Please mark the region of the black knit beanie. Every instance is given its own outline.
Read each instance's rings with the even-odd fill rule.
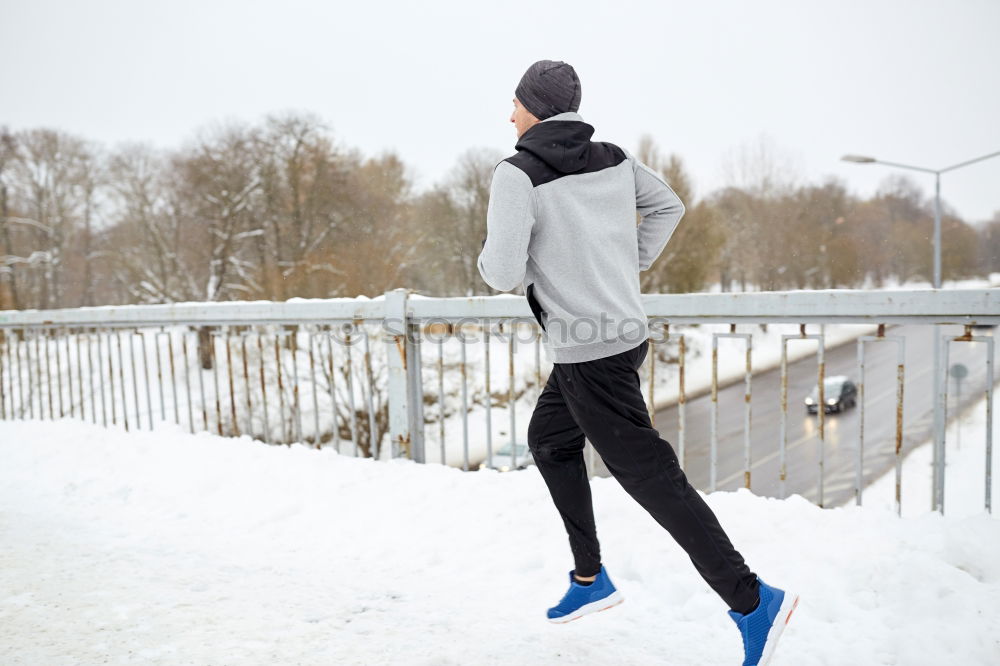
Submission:
[[[581,99],[581,86],[580,81],[573,67],[563,61],[540,60],[531,65],[522,77],[515,91],[515,96],[525,108],[540,120],[561,113],[578,110]]]

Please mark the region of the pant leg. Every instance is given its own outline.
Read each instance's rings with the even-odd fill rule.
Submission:
[[[635,348],[609,357],[582,363],[556,365],[553,373],[557,375],[563,397],[573,417],[604,460],[608,469],[624,488],[684,548],[698,572],[732,610],[743,613],[749,611],[758,601],[758,585],[756,577],[733,546],[714,513],[688,481],[671,446],[652,426],[641,391],[638,370],[646,356],[648,344],[644,342]]]
[[[528,426],[528,444],[536,464],[548,488],[554,503],[565,525],[575,564],[575,572],[582,577],[598,574],[601,565],[599,544],[596,533],[590,485],[583,454],[585,437],[569,411],[560,391],[557,375],[552,372],[540,395]]]

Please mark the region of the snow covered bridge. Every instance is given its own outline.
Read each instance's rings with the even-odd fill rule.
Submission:
[[[564,532],[537,471],[464,473],[481,459],[505,467],[492,448],[522,437],[543,370],[537,331],[523,298],[435,299],[395,292],[378,299],[208,304],[0,313],[0,659],[6,664],[142,663],[147,664],[384,663],[389,664],[738,663],[742,646],[723,605],[692,568],[685,554],[611,479],[593,479],[596,515],[606,555],[628,604],[585,621],[555,628],[542,617],[567,570]],[[892,432],[914,410],[898,400],[897,349],[907,350],[902,367],[930,399],[947,404],[949,384],[928,377],[930,349],[977,352],[965,360],[992,390],[991,336],[971,327],[1000,321],[995,291],[822,293],[647,296],[656,338],[643,377],[649,403],[667,437],[685,449],[690,474],[717,469],[706,499],[754,570],[800,592],[803,599],[774,664],[992,664],[1000,660],[996,600],[1000,592],[1000,524],[985,508],[999,476],[992,454],[991,393],[973,401],[964,439],[938,432],[943,449],[920,445],[904,460]],[[838,415],[788,416],[795,357],[817,355],[806,385],[821,381],[827,351],[853,339],[868,359],[870,420],[840,421]],[[822,508],[820,495],[799,492],[791,476],[780,494],[763,491],[795,422],[814,424],[804,437],[807,465],[797,469],[814,491],[836,491],[838,466],[847,461],[865,504]],[[775,395],[752,390],[769,365],[781,374],[779,410],[753,422],[753,397],[773,402]],[[921,325],[933,342],[916,350],[902,326]],[[732,419],[771,440],[747,448],[746,429],[729,432]],[[701,395],[709,396],[709,438],[698,424]],[[868,461],[889,455],[897,473],[881,474]],[[871,361],[879,348],[888,349],[888,374]]]

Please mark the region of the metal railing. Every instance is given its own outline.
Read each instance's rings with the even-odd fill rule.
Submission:
[[[386,459],[403,455],[419,462],[436,461],[472,470],[481,459],[487,467],[498,463],[493,412],[507,407],[506,433],[510,468],[524,461],[523,443],[518,439],[518,404],[528,413],[543,385],[542,334],[523,296],[432,298],[397,289],[375,298],[121,306],[38,311],[0,311],[0,419],[72,417],[132,429],[154,429],[161,421],[228,436],[248,435],[266,442],[333,446],[342,454]],[[885,325],[965,325],[964,336],[938,336],[947,351],[950,341],[987,344],[987,507],[990,511],[993,337],[971,335],[971,325],[1000,323],[1000,291],[983,290],[827,291],[644,295],[643,300],[650,324],[647,400],[652,417],[669,402],[676,405],[678,454],[685,468],[692,451],[688,445],[686,357],[693,343],[681,329],[695,325],[724,324],[729,332],[712,332],[711,415],[708,448],[708,492],[718,488],[719,339],[736,337],[745,341],[742,485],[750,489],[754,465],[751,442],[753,333],[735,331],[737,325],[797,324],[799,333],[781,335],[781,430],[777,450],[763,458],[778,457],[779,496],[787,497],[788,342],[807,339],[816,342],[819,398],[824,405],[824,324],[877,324],[878,333],[856,339],[861,404],[853,495],[860,505],[865,481],[865,343],[892,341],[898,349],[895,425],[896,508],[900,507],[905,339],[885,334]],[[677,392],[667,401],[657,401],[656,350],[676,342]],[[824,407],[818,411],[815,469],[817,505],[825,506]],[[505,354],[506,393],[494,392],[492,352]],[[943,413],[948,396],[945,376],[934,378],[935,408]],[[945,465],[943,432],[935,443],[934,465]],[[424,436],[436,432],[438,447],[427,447]],[[533,355],[527,364],[517,350],[524,344]],[[480,420],[484,438],[473,436],[474,420]],[[807,325],[822,327],[819,333],[806,334]],[[474,381],[481,370],[482,387]]]

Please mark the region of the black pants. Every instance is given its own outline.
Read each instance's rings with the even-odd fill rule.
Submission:
[[[670,444],[652,426],[640,388],[638,370],[648,353],[646,340],[633,349],[593,361],[555,364],[538,400],[528,428],[528,444],[566,528],[578,576],[591,576],[600,570],[601,560],[588,477],[583,454],[585,436],[592,444],[612,474],[624,488],[686,551],[698,572],[733,611],[744,613],[753,608],[758,599],[758,580],[731,543],[712,510],[689,483]]]

